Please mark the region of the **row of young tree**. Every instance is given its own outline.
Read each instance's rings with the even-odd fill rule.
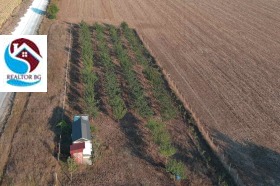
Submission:
[[[176,117],[178,112],[177,108],[174,106],[172,97],[168,90],[168,88],[165,84],[165,82],[159,68],[152,62],[152,58],[149,53],[145,48],[135,33],[126,23],[122,23],[121,28],[130,46],[134,52],[135,54],[136,59],[139,64],[143,65],[144,69],[144,73],[146,77],[149,81],[152,86],[154,96],[156,99],[160,107],[160,112],[163,119],[168,120]]]
[[[97,24],[95,24],[94,29],[95,27],[99,55],[101,64],[103,66],[104,70],[104,77],[105,81],[104,83],[105,91],[109,99],[109,105],[111,106],[113,113],[114,119],[119,120],[123,118],[127,112],[127,109],[124,101],[122,98],[122,92],[120,88],[120,85],[117,79],[117,76],[115,70],[115,65],[112,61],[106,39],[104,35],[105,28],[101,25]]]
[[[79,36],[81,47],[81,58],[83,63],[82,74],[82,78],[84,85],[84,99],[87,107],[86,108],[86,112],[90,115],[94,117],[96,117],[98,113],[98,101],[96,98],[95,87],[96,83],[98,80],[98,78],[96,74],[93,70],[94,64],[94,56],[92,40],[91,41],[92,35],[89,27],[86,23],[82,22],[80,25]]]
[[[128,89],[132,108],[134,108],[140,116],[145,118],[149,117],[153,115],[153,112],[146,97],[144,93],[144,90],[138,78],[136,73],[133,69],[133,64],[130,57],[128,56],[127,51],[123,46],[120,34],[118,31],[121,31],[112,26],[110,26],[110,35],[113,42],[114,48],[114,52],[115,52],[120,63],[123,74],[126,81],[128,85]]]
[[[172,141],[169,133],[167,129],[165,124],[157,120],[149,120],[146,126],[150,129],[151,132],[153,137],[153,141],[157,144],[159,149],[159,153],[165,157],[167,161],[166,166],[166,171],[169,172],[177,177],[177,179],[186,179],[186,169],[184,163],[173,158],[173,155],[176,153],[177,149],[172,145]]]

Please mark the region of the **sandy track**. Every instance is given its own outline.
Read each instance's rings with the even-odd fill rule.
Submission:
[[[89,0],[82,3],[77,0],[61,0],[60,4],[61,10],[59,17],[63,20],[71,22],[78,22],[82,20],[90,22],[98,21],[118,24],[124,20],[135,27],[158,61],[169,74],[200,120],[214,137],[214,141],[220,145],[230,157],[244,180],[251,183],[255,181],[268,184],[280,183],[279,175],[280,167],[274,164],[280,161],[280,75],[280,2],[264,0],[239,0],[235,1],[223,0],[196,1],[192,0],[175,0],[171,1],[163,0],[121,0],[109,1],[105,4],[100,0]],[[260,155],[254,155],[258,149],[262,149]],[[247,169],[255,172],[249,174]],[[269,176],[264,172],[270,172]]]

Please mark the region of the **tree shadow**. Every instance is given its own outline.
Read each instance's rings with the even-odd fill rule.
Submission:
[[[53,151],[53,156],[57,157],[58,149],[59,146],[58,145],[60,141],[60,134],[61,136],[61,154],[60,159],[64,161],[70,156],[70,146],[72,143],[71,132],[65,132],[61,131],[61,129],[58,125],[58,123],[62,121],[62,117],[63,115],[63,119],[69,126],[69,130],[71,131],[71,120],[68,116],[64,115],[63,114],[63,109],[60,107],[58,106],[53,109],[51,117],[48,120],[50,130],[54,132],[55,136],[54,139],[53,139],[56,145],[55,149]]]
[[[79,42],[79,26],[77,25],[73,25],[68,31],[70,34],[70,29],[73,29],[71,30],[72,36],[72,48],[70,57],[69,72],[69,82],[70,80],[69,86],[69,90],[67,94],[69,102],[70,105],[71,103],[71,107],[72,107],[80,113],[82,113],[82,109],[78,102],[78,98],[82,96],[79,90],[79,88],[78,86],[81,82],[81,68],[80,56],[81,58],[80,50],[81,50]]]
[[[194,164],[196,164],[197,157],[198,158],[201,160],[203,160],[200,155],[197,151],[198,150],[190,150],[185,148],[181,145],[177,143],[173,143],[174,147],[178,150],[177,151],[173,156],[174,158],[183,162],[188,165],[190,165],[190,167],[194,167]]]
[[[125,116],[120,122],[120,127],[122,131],[123,131],[127,138],[129,140],[127,145],[128,145],[133,155],[135,155],[137,157],[146,161],[152,165],[156,167],[164,167],[164,164],[160,162],[156,162],[149,154],[150,153],[146,152],[147,144],[143,139],[143,134],[139,127],[140,123],[140,122],[133,114],[129,112]]]
[[[215,139],[220,140],[225,144],[222,148],[225,152],[226,155],[231,163],[233,168],[237,170],[242,180],[245,184],[254,185],[264,185],[279,186],[280,180],[280,154],[277,152],[268,148],[258,145],[248,141],[240,142],[235,141],[230,138],[224,134],[216,130],[213,130],[214,132]]]

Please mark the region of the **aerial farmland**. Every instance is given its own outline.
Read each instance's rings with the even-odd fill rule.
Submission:
[[[10,137],[12,143],[0,157],[0,167],[4,176],[0,183],[7,184],[12,179],[16,185],[34,182],[38,184],[70,183],[65,164],[56,161],[56,150],[59,137],[56,125],[60,120],[61,114],[67,123],[71,123],[75,113],[92,115],[91,128],[94,137],[93,149],[97,149],[93,165],[89,167],[82,167],[71,176],[71,184],[116,185],[269,185],[280,185],[280,12],[280,2],[267,0],[210,0],[206,1],[188,0],[108,0],[60,0],[51,2],[57,4],[59,11],[55,20],[44,19],[37,33],[49,35],[49,89],[47,95],[35,94],[17,94],[15,101],[17,108],[12,111],[12,119],[8,120],[9,126],[3,133]],[[178,175],[168,169],[172,160],[182,163],[185,171],[178,180]],[[39,156],[37,151],[45,152],[41,157],[25,160],[30,149]],[[156,140],[154,136],[158,127],[168,140]],[[36,144],[28,134],[30,130],[41,142]],[[27,166],[23,163],[35,161],[38,165],[35,172],[34,166]],[[165,142],[169,149],[163,152],[161,146]],[[34,115],[41,113],[40,108],[45,116],[34,118]],[[30,123],[42,123],[38,129]],[[0,137],[0,146],[6,143],[4,139]],[[68,143],[63,143],[62,147],[67,149]],[[31,179],[25,179],[32,171]],[[18,148],[23,142],[25,149]],[[38,178],[36,174],[41,174],[44,178]],[[59,178],[53,178],[54,173]],[[35,145],[37,150],[32,149]],[[26,169],[20,173],[16,172]]]
[[[61,7],[68,7],[61,10],[60,16],[68,22],[78,22],[82,20],[92,22],[96,21],[117,24],[124,20],[136,29],[143,41],[162,68],[166,71],[176,87],[205,131],[207,130],[217,147],[223,150],[246,183],[251,183],[258,181],[271,184],[280,182],[279,172],[280,108],[280,72],[280,34],[279,13],[280,5],[278,1],[249,1],[221,1],[217,0],[203,1],[186,0],[164,1],[160,0],[150,1],[143,0],[113,1],[105,2],[100,0],[84,2],[66,0],[60,2]]]

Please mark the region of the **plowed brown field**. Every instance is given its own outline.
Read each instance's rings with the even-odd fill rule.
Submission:
[[[219,144],[232,163],[232,167],[236,168],[243,181],[248,184],[261,183],[272,185],[280,183],[280,69],[280,1],[272,0],[210,0],[206,1],[186,0],[112,0],[105,1],[101,0],[61,0],[60,7],[59,19],[69,22],[79,22],[83,20],[90,22],[98,21],[118,24],[122,21],[126,21],[131,26],[135,28],[158,62],[169,74],[201,123],[213,138],[215,144]]]

